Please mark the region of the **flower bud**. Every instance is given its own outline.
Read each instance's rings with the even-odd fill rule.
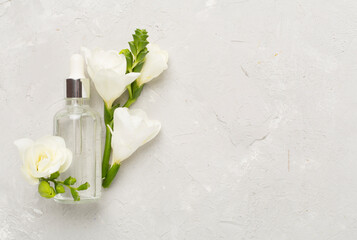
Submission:
[[[67,178],[64,182],[65,185],[72,185],[76,183],[76,179],[70,176],[70,177]]]
[[[75,202],[76,201],[80,201],[80,197],[78,193],[75,189],[71,188],[71,191],[70,189],[73,198]]]
[[[52,180],[53,180],[59,177],[60,175],[60,174],[57,170],[57,172],[51,174],[49,178]]]
[[[56,184],[55,189],[56,187],[56,192],[59,193],[64,193],[65,191],[64,187],[62,187],[64,186],[60,184]]]
[[[84,190],[88,189],[90,186],[91,185],[87,182],[83,184],[78,187],[77,190],[81,191]]]
[[[56,195],[55,190],[51,187],[49,183],[45,181],[41,181],[38,187],[38,191],[41,196],[47,198],[52,198]]]

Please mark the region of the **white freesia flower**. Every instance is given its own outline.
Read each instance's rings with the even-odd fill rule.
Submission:
[[[139,109],[120,108],[115,109],[114,116],[114,131],[112,134],[113,162],[118,163],[126,159],[134,153],[139,147],[153,139],[159,132],[161,128],[161,123],[158,121],[149,119],[144,111]]]
[[[82,50],[85,56],[87,67],[87,71],[95,86],[99,94],[103,99],[109,108],[111,108],[114,101],[126,90],[126,86],[132,83],[136,79],[137,79],[140,73],[130,73],[126,74],[127,63],[124,55],[115,50],[107,51],[96,49],[92,51],[86,48],[82,47]]]
[[[45,136],[34,142],[33,140],[25,138],[17,140],[13,143],[17,146],[21,157],[23,161],[22,171],[26,177],[31,183],[35,184],[39,182],[39,178],[43,177],[47,177],[53,173],[58,171],[61,173],[67,170],[70,165],[72,161],[72,152],[66,148],[65,142],[63,138],[56,136]]]
[[[146,56],[144,65],[141,71],[141,75],[138,77],[137,81],[139,86],[150,81],[154,78],[158,77],[162,72],[168,68],[167,61],[168,63],[168,55],[167,51],[161,50],[159,46],[155,44],[148,44],[147,48],[149,52]]]

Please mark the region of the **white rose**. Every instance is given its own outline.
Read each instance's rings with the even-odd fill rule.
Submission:
[[[87,67],[87,71],[96,88],[96,89],[109,108],[111,108],[114,101],[126,90],[126,86],[130,84],[137,79],[140,73],[130,73],[126,74],[127,65],[125,56],[117,51],[112,50],[110,51],[105,51],[98,49],[92,51],[86,48],[82,47],[82,50],[85,56]]]
[[[146,56],[145,58],[145,62],[141,71],[141,73],[137,80],[138,85],[141,86],[141,85],[150,81],[154,78],[158,77],[162,72],[168,68],[167,61],[168,63],[168,54],[165,50],[161,50],[159,46],[155,44],[148,44],[147,48],[149,52]]]
[[[115,109],[114,116],[114,130],[112,134],[113,162],[118,164],[122,161],[126,159],[130,156],[141,146],[153,139],[159,132],[161,128],[161,122],[154,120],[149,120],[145,112],[139,109],[120,108]]]
[[[72,152],[66,147],[64,139],[60,137],[56,136],[45,136],[34,142],[33,140],[25,138],[17,140],[13,143],[17,146],[21,157],[23,161],[22,171],[26,177],[31,183],[35,184],[39,182],[39,178],[43,177],[47,177],[54,173],[58,171],[61,173],[67,170],[70,165],[72,161]]]

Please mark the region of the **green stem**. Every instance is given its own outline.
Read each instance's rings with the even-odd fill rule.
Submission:
[[[104,121],[106,125],[110,123],[113,119],[113,110],[114,110],[113,108],[109,108],[105,102],[104,103]]]
[[[132,99],[134,98],[129,98],[126,103],[125,103],[123,107],[129,108],[133,103],[135,103],[137,99],[136,98]]]
[[[120,163],[114,163],[109,170],[102,184],[102,185],[104,188],[108,188],[111,184],[111,183],[115,177],[120,167]]]
[[[113,129],[113,108],[108,107],[106,103],[104,103],[104,119],[106,131],[105,145],[103,154],[102,165],[102,178],[106,178],[105,177],[109,168],[109,164],[111,152],[111,139],[112,135],[108,125]]]
[[[102,178],[105,178],[107,174],[109,166],[110,157],[111,153],[111,141],[112,135],[110,130],[109,127],[110,125],[110,128],[113,128],[113,121],[112,121],[107,125],[106,126],[106,134],[104,151],[103,155],[102,168]]]
[[[102,184],[104,188],[108,188],[115,177],[119,169],[120,164],[114,163],[109,170],[109,164],[111,152],[111,141],[112,135],[107,125],[106,128],[106,138],[102,166],[102,176],[103,182]],[[130,85],[128,85],[129,97],[127,101],[123,107],[129,108],[139,97],[143,89],[144,85],[139,86],[136,81]],[[110,126],[113,130],[113,118],[115,107],[109,109],[105,103],[104,110],[104,116],[105,124]]]
[[[134,56],[134,61],[130,70],[131,73],[133,70],[139,62],[137,62],[136,57],[138,56]]]
[[[66,184],[62,181],[58,181],[53,179],[52,181],[52,179],[48,179],[44,178],[46,181],[50,181],[54,183],[56,185],[57,184],[61,184],[69,188],[70,189],[76,189],[74,190],[78,189],[71,186]]]
[[[131,84],[129,84],[128,86],[127,84],[127,89],[129,94],[129,98],[130,98],[134,97],[132,95],[132,91]]]

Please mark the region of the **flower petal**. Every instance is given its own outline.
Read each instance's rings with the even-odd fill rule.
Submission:
[[[126,61],[125,56],[114,50],[105,51],[101,49],[95,49],[92,51],[84,47],[81,48],[81,49],[85,57],[86,63],[87,65],[92,71],[96,72],[104,69],[108,69],[113,70],[119,74],[120,75],[124,75],[126,72]]]
[[[92,78],[92,79],[98,92],[103,99],[107,104],[110,108],[115,100],[122,95],[122,93],[126,90],[126,86],[132,83],[141,73],[131,73],[124,75],[119,75],[112,70],[99,70]]]
[[[154,138],[159,132],[161,128],[161,123],[155,120],[150,120],[147,116],[145,112],[139,109],[130,110],[127,108],[117,108],[114,113],[114,131],[112,134],[112,138],[113,158],[114,162],[119,162],[124,160],[128,158],[132,154],[141,146]]]
[[[26,179],[30,184],[34,185],[38,183],[39,181],[39,179],[34,177],[30,175],[28,169],[27,169],[24,167],[22,167],[21,170]]]
[[[148,47],[149,52],[146,57],[144,65],[141,71],[141,74],[137,80],[138,84],[141,85],[148,82],[157,77],[165,70],[168,68],[167,61],[168,63],[168,53],[165,51],[160,49],[158,45],[153,44],[149,44]]]
[[[53,136],[47,135],[49,136],[44,136],[37,140],[36,143],[37,144],[42,144],[53,149],[61,148],[65,148],[66,147],[65,142],[63,138],[58,136]]]
[[[64,163],[63,164],[60,168],[59,171],[60,173],[64,172],[68,169],[72,162],[73,156],[72,152],[68,149],[66,149],[66,154],[65,158],[66,158]]]
[[[125,56],[117,51],[113,50],[109,51],[105,51],[100,49],[90,50],[86,48],[82,47],[82,52],[84,53],[87,65],[87,71],[97,90],[99,94],[110,108],[113,102],[126,90],[126,86],[135,81],[141,73],[133,73],[125,74],[127,65]]]
[[[62,172],[66,170],[71,163],[72,159],[72,154],[69,149],[66,148],[65,143],[63,138],[56,136],[45,136],[34,142],[29,139],[22,139],[15,141],[15,145],[17,146],[20,152],[23,162],[22,171],[27,179],[31,183],[38,183],[39,178],[43,177],[47,177],[51,174],[60,170]]]

